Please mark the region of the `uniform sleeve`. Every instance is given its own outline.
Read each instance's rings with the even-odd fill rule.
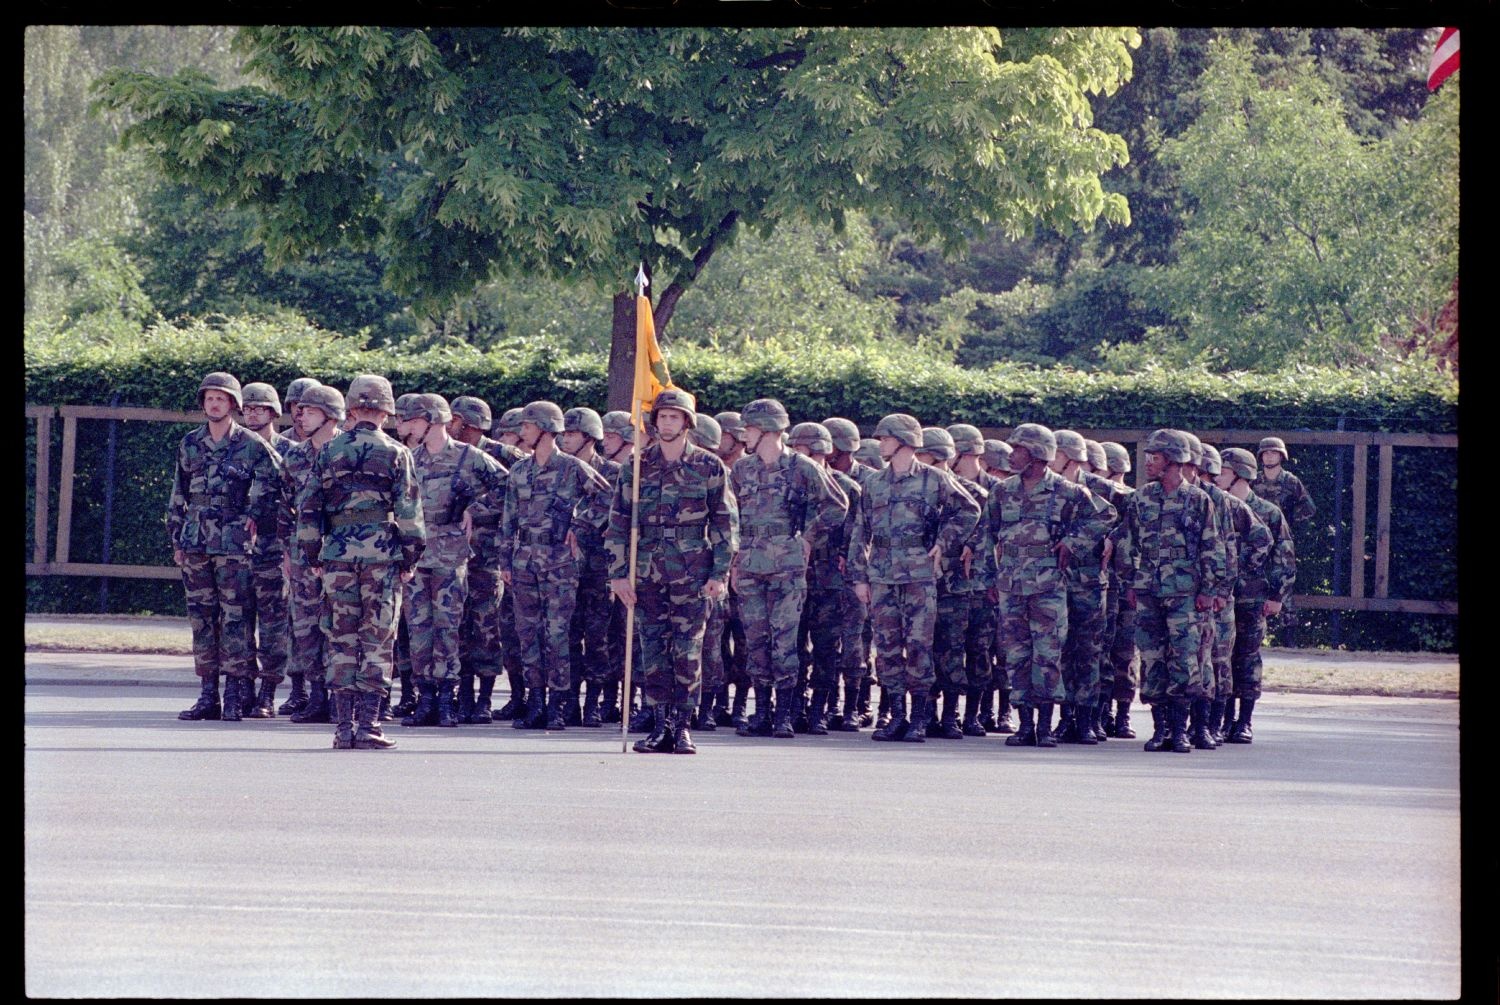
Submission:
[[[583,532],[588,528],[601,528],[607,521],[607,513],[603,508],[609,499],[610,486],[606,479],[585,462],[578,461],[573,467],[577,481],[578,498],[571,515],[569,529],[576,534]]]
[[[1247,504],[1242,509],[1247,525],[1241,533],[1241,552],[1239,566],[1239,581],[1267,578],[1267,566],[1275,541],[1271,530]]]
[[[1303,482],[1296,476],[1292,474],[1289,486],[1291,518],[1299,523],[1310,519],[1316,514],[1317,509]]]
[[[709,482],[708,501],[710,509],[708,525],[708,539],[712,549],[713,561],[710,579],[722,580],[727,577],[731,561],[738,548],[739,514],[736,497],[728,482],[728,472],[720,463]]]
[[[869,578],[870,506],[870,494],[867,488],[855,503],[854,518],[849,529],[849,536],[845,554],[846,562],[846,573],[851,583],[861,583],[868,584]]]
[[[1118,512],[1108,500],[1076,483],[1063,482],[1069,489],[1068,517],[1064,523],[1062,540],[1075,561],[1093,552],[1096,547],[1100,546],[1118,519]]]
[[[175,552],[186,516],[187,496],[183,482],[186,468],[186,448],[187,440],[185,436],[178,446],[171,491],[165,515],[165,519],[171,547]]]
[[[1215,505],[1205,492],[1199,503],[1203,510],[1203,517],[1197,557],[1199,578],[1198,594],[1202,596],[1216,596],[1227,573],[1227,560],[1225,554],[1225,543],[1218,530],[1218,520]]]
[[[481,450],[471,450],[466,453],[467,462],[463,476],[468,490],[469,502],[464,510],[478,516],[488,512],[496,514],[503,505],[504,495],[508,482],[508,471],[503,465]]]
[[[397,469],[393,495],[393,513],[396,525],[396,536],[401,552],[400,564],[403,570],[414,567],[420,558],[425,546],[425,526],[420,487],[411,453],[404,449],[397,451]]]
[[[1147,590],[1150,584],[1140,566],[1140,527],[1138,506],[1141,494],[1137,492],[1126,497],[1123,504],[1122,517],[1115,534],[1116,546],[1113,562],[1122,586],[1127,589]]]
[[[1295,583],[1296,565],[1294,544],[1284,516],[1277,510],[1274,517],[1273,535],[1275,542],[1267,562],[1266,579],[1272,596],[1284,603],[1290,598]]]
[[[972,532],[979,518],[980,506],[963,488],[955,478],[949,477],[937,479],[940,489],[940,513],[937,543],[945,554],[957,549],[961,551],[962,543]]]
[[[286,475],[284,465],[278,454],[256,436],[246,433],[249,449],[250,483],[248,488],[246,513],[255,523],[258,534],[265,533],[271,536],[283,534],[290,520],[282,511],[286,501],[282,483]]]
[[[327,450],[315,450],[306,484],[297,501],[296,546],[301,549],[305,565],[316,565],[320,556],[323,532],[324,486]]]
[[[847,515],[849,500],[843,491],[832,478],[821,471],[814,462],[799,455],[794,455],[806,463],[798,463],[799,477],[807,504],[813,511],[813,518],[804,523],[803,536],[809,539],[813,546],[817,547],[836,534]]]
[[[604,542],[609,564],[609,579],[623,579],[629,576],[629,542],[632,512],[632,484],[633,472],[631,466],[623,466],[616,481],[605,530]]]

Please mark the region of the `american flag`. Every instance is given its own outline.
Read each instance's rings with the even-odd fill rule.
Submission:
[[[1430,62],[1428,81],[1429,90],[1435,91],[1445,79],[1459,68],[1459,32],[1457,28],[1448,27],[1443,29]]]

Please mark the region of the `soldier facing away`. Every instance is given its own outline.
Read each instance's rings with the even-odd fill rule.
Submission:
[[[283,462],[279,486],[278,519],[274,527],[259,527],[252,557],[252,601],[249,615],[255,633],[259,688],[253,704],[244,714],[251,718],[273,718],[276,714],[275,691],[285,676],[290,647],[289,593],[287,561],[287,547],[293,531],[293,485]],[[269,445],[284,462],[286,453],[295,441],[275,431],[274,421],[282,412],[280,399],[274,387],[257,381],[242,388],[242,414],[244,425]]]

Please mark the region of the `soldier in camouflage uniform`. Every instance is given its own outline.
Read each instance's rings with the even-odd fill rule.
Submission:
[[[1002,632],[1003,624],[999,615],[1004,599],[998,588],[998,569],[997,565],[996,587],[989,595],[994,606],[992,619],[994,630],[989,647],[991,658],[990,686],[983,699],[980,723],[987,733],[1011,734],[1015,731],[1010,721],[1011,708],[1009,679],[1005,664],[1005,645]],[[989,486],[992,495],[1012,472],[1008,463],[1012,450],[1009,444],[1001,440],[986,438],[983,442],[982,466],[994,481]],[[988,523],[987,517],[982,517],[983,522]],[[988,503],[984,511],[988,514]],[[991,541],[992,550],[996,542]]]
[[[1235,589],[1235,639],[1231,659],[1233,683],[1233,694],[1224,714],[1228,743],[1247,744],[1252,742],[1251,715],[1261,692],[1262,669],[1260,651],[1267,618],[1278,614],[1292,592],[1295,579],[1295,552],[1288,522],[1278,507],[1254,494],[1250,487],[1256,476],[1255,458],[1246,450],[1231,447],[1223,452],[1223,466],[1216,480],[1218,485],[1233,497],[1245,503],[1266,526],[1272,538],[1272,544],[1259,577],[1247,574],[1243,565]],[[1238,718],[1234,713],[1233,698],[1239,701]]]
[[[401,722],[405,726],[456,727],[460,717],[473,718],[473,675],[464,676],[460,652],[460,636],[468,594],[470,509],[481,498],[489,497],[491,510],[505,496],[506,474],[500,464],[475,447],[452,439],[447,431],[453,416],[448,402],[435,393],[418,394],[411,417],[398,424],[398,431],[419,441],[412,459],[421,490],[426,543],[404,602],[410,634],[413,674],[419,693],[418,707]],[[462,680],[466,699],[462,708],[456,707],[454,688]]]
[[[715,731],[718,727],[718,714],[722,706],[719,700],[725,685],[724,652],[720,643],[728,624],[729,606],[727,596],[709,600],[704,639],[701,649],[701,686],[698,712],[693,727],[705,731]],[[689,440],[704,451],[718,458],[718,447],[723,435],[722,429],[714,418],[707,415],[696,415],[689,433]],[[723,476],[727,485],[728,471],[725,467]]]
[[[822,423],[799,423],[788,432],[788,447],[813,461],[835,483],[851,506],[839,528],[815,547],[809,556],[804,620],[812,643],[813,672],[811,678],[812,695],[808,711],[806,732],[816,736],[829,733],[829,708],[837,709],[839,674],[845,672],[846,708],[855,715],[854,731],[858,729],[856,702],[864,671],[841,653],[844,645],[858,646],[857,630],[861,620],[846,599],[853,594],[844,572],[848,527],[862,490],[857,481],[826,463],[835,446],[829,429]]]
[[[500,532],[500,576],[513,596],[528,691],[526,715],[513,723],[518,728],[560,730],[566,728],[566,707],[570,691],[569,631],[577,598],[579,567],[575,534],[587,518],[589,497],[610,491],[608,482],[585,463],[557,449],[555,438],[564,432],[563,410],[550,401],[530,402],[522,412],[521,446],[533,452],[511,468]]]
[[[417,689],[413,679],[410,632],[408,620],[412,583],[400,580],[398,587],[397,633],[394,644],[394,668],[402,688],[400,700],[391,710],[391,715],[387,715],[382,705],[382,722],[388,718],[409,716],[418,705]],[[411,452],[420,447],[420,437],[416,435],[417,427],[409,421],[420,413],[420,395],[416,393],[404,393],[395,399],[395,421],[396,439]],[[353,420],[351,416],[345,424],[347,428]]]
[[[1256,447],[1261,469],[1250,488],[1257,496],[1278,507],[1291,526],[1306,528],[1317,511],[1309,493],[1300,478],[1283,467],[1290,459],[1284,440],[1278,437],[1264,437]],[[1289,596],[1275,625],[1284,645],[1295,646],[1296,620],[1291,608],[1291,599]]]
[[[988,520],[980,519],[963,557],[966,573],[964,580],[953,579],[955,587],[966,588],[969,595],[968,622],[963,641],[967,683],[962,735],[981,737],[988,733],[981,719],[981,711],[987,707],[986,696],[994,688],[992,651],[996,632],[998,593],[998,570]],[[980,505],[982,514],[986,510],[989,495],[1000,488],[1002,480],[989,472],[983,463],[985,444],[981,431],[972,424],[950,425],[947,430],[954,442],[956,454],[953,469],[955,476]]]
[[[500,639],[499,656],[510,686],[510,700],[493,715],[493,719],[514,721],[526,715],[526,681],[514,605],[514,595],[499,579],[498,557],[500,545],[498,515],[494,529],[485,528],[483,545],[492,548],[485,558],[486,568],[495,569],[499,607],[498,618]],[[478,445],[508,469],[530,452],[519,446],[522,408],[511,408],[502,413],[501,418],[492,422],[495,439],[487,438]]]
[[[330,722],[325,662],[326,630],[324,622],[325,606],[322,581],[293,540],[287,548],[291,599],[291,676],[294,691],[278,712],[290,715],[293,722]],[[283,460],[292,483],[293,515],[310,480],[317,455],[339,431],[338,426],[346,417],[344,397],[337,389],[320,384],[302,389],[297,410],[297,426],[303,438],[286,450]],[[304,680],[310,685],[311,693],[304,689]]]
[[[846,555],[846,570],[862,602],[868,605],[881,687],[889,696],[890,721],[871,735],[876,741],[924,742],[929,692],[936,679],[931,655],[937,610],[937,584],[942,556],[953,553],[972,533],[979,516],[979,506],[952,477],[917,461],[915,453],[922,445],[921,424],[911,415],[897,413],[883,417],[874,430],[886,466],[864,485]],[[911,699],[910,721],[905,708],[907,694]]]
[[[1014,472],[991,497],[987,511],[992,538],[996,541],[1002,626],[1012,698],[1020,716],[1020,728],[1005,744],[1055,747],[1051,719],[1053,705],[1065,700],[1062,660],[1069,624],[1067,572],[1073,564],[1085,561],[1107,530],[1107,516],[1095,508],[1091,495],[1075,482],[1066,480],[1049,467],[1058,454],[1054,432],[1039,424],[1029,423],[1018,425],[1009,438],[1011,467]]]
[[[572,691],[567,725],[601,726],[603,690],[611,673],[607,636],[612,594],[608,585],[608,557],[602,541],[612,495],[606,493],[591,497],[576,532],[580,555],[577,599],[570,631],[570,656],[572,675]],[[595,410],[580,406],[564,413],[564,431],[559,442],[563,451],[593,467],[613,489],[621,466],[605,458],[598,450],[604,438],[603,420]]]
[[[1088,491],[1097,515],[1102,521],[1103,534],[1083,553],[1072,556],[1065,574],[1068,599],[1068,630],[1063,649],[1064,705],[1056,736],[1059,742],[1073,742],[1089,745],[1097,744],[1104,734],[1096,728],[1103,642],[1108,601],[1106,565],[1110,564],[1114,545],[1111,535],[1120,521],[1113,484],[1089,472],[1087,442],[1076,430],[1055,431],[1057,450],[1050,468],[1065,479],[1081,485]]]
[[[1136,737],[1129,720],[1130,707],[1133,702],[1139,677],[1140,657],[1135,645],[1136,608],[1124,602],[1124,584],[1117,564],[1112,560],[1107,568],[1108,584],[1099,712],[1108,736],[1128,739]],[[1107,442],[1100,445],[1106,463],[1098,473],[1110,481],[1116,494],[1112,501],[1123,518],[1125,499],[1135,491],[1125,483],[1124,475],[1131,470],[1129,454],[1119,443]],[[1111,699],[1116,704],[1113,718],[1108,715]]]
[[[756,714],[736,732],[743,736],[793,737],[800,663],[796,638],[806,593],[807,562],[812,551],[839,530],[847,512],[848,500],[811,460],[786,448],[783,435],[790,425],[785,408],[773,399],[757,399],[742,409],[746,452],[730,470],[730,485],[740,512],[740,550],[736,553],[730,574],[730,585],[737,597],[745,631],[748,665],[756,696]]]
[[[300,442],[305,438],[299,422],[300,408],[304,392],[309,388],[320,386],[320,382],[314,378],[305,376],[294,379],[289,385],[285,397],[285,413],[292,419],[286,436],[294,442]]]
[[[619,692],[623,679],[625,647],[625,616],[624,605],[616,601],[611,593],[606,639],[609,671],[602,694],[601,719],[603,723],[618,723],[621,718],[621,697]],[[602,446],[605,458],[620,468],[631,465],[635,432],[630,412],[622,410],[611,410],[602,416],[604,435]],[[624,695],[623,703],[628,711],[631,705],[631,695]],[[633,681],[632,690],[639,690],[639,683]]]
[[[398,581],[412,581],[425,544],[421,490],[410,451],[381,431],[384,420],[396,411],[389,382],[379,375],[360,375],[351,380],[346,405],[355,426],[333,439],[317,454],[307,487],[298,504],[297,541],[306,562],[323,577],[329,624],[327,662],[335,709],[334,749],[384,749],[396,744],[384,735],[379,724],[380,703],[390,688],[398,599]]]
[[[275,691],[285,677],[290,645],[289,595],[286,546],[293,529],[293,487],[283,463],[278,511],[281,516],[274,528],[259,528],[252,556],[252,602],[247,613],[255,631],[259,690],[243,713],[246,718],[271,718],[276,716]],[[245,427],[258,436],[282,458],[294,441],[276,431],[274,421],[281,413],[281,403],[275,387],[259,382],[245,385],[242,390],[242,416]]]
[[[1145,442],[1147,483],[1128,497],[1115,557],[1127,584],[1125,602],[1137,609],[1137,642],[1145,669],[1141,698],[1152,706],[1154,730],[1144,749],[1151,751],[1192,752],[1185,730],[1191,701],[1203,698],[1207,688],[1199,661],[1201,611],[1208,611],[1225,572],[1225,557],[1212,502],[1206,493],[1183,480],[1182,467],[1190,462],[1190,443],[1182,431],[1162,429],[1152,433]]]
[[[165,516],[175,564],[181,569],[193,639],[195,670],[201,681],[199,701],[179,714],[179,719],[241,721],[246,691],[253,691],[254,655],[249,612],[253,603],[252,560],[258,532],[275,533],[284,503],[281,459],[261,439],[233,420],[233,411],[241,407],[242,393],[237,378],[219,371],[205,376],[196,395],[208,422],[183,437],[178,448],[173,487]],[[222,705],[217,690],[221,670],[226,677]]]
[[[716,699],[716,721],[718,725],[741,727],[747,722],[746,709],[752,685],[749,673],[744,628],[736,595],[730,589],[728,597],[728,613],[727,622],[717,641],[725,669],[725,683]],[[721,430],[717,454],[727,470],[732,470],[733,466],[745,453],[743,438],[744,425],[740,412],[726,410],[713,416]],[[729,691],[731,686],[735,691],[731,702]]]
[[[649,417],[658,438],[639,457],[639,492],[632,466],[622,467],[614,489],[605,541],[610,557],[611,588],[624,604],[637,607],[644,703],[652,709],[652,733],[634,745],[636,752],[696,753],[689,729],[695,709],[701,704],[701,653],[710,603],[724,599],[731,559],[737,545],[738,510],[721,461],[689,440],[687,435],[697,419],[692,397],[678,389],[666,389],[657,394]],[[638,533],[633,586],[630,565],[632,519]]]
[[[860,603],[865,613],[864,629],[862,636],[861,652],[865,667],[865,677],[861,687],[859,701],[859,723],[861,727],[877,723],[871,712],[871,699],[873,689],[878,683],[873,652],[873,631],[868,615],[868,605]],[[856,450],[851,455],[857,470],[861,473],[858,477],[863,485],[863,471],[880,471],[886,465],[881,456],[879,441],[871,437],[860,437]],[[881,727],[889,724],[889,695],[882,690],[878,705],[882,715]]]
[[[860,601],[847,574],[841,574],[843,583],[836,622],[838,641],[838,674],[844,685],[843,709],[841,713],[836,703],[836,689],[830,689],[828,728],[833,731],[858,732],[868,721],[871,689],[875,683],[870,650],[870,630],[867,606]],[[829,431],[832,448],[825,461],[827,468],[854,481],[859,487],[857,492],[850,492],[841,479],[840,484],[850,502],[841,549],[838,556],[839,568],[845,570],[847,563],[847,540],[858,512],[857,502],[867,480],[876,476],[877,468],[854,460],[861,441],[858,427],[845,417],[829,417],[821,423]]]

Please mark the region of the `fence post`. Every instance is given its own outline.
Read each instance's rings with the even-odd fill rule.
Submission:
[[[104,482],[104,510],[102,524],[101,564],[111,564],[112,540],[112,514],[115,490],[117,433],[119,419],[107,419],[108,427]],[[101,577],[99,588],[99,614],[108,613],[109,577]],[[118,408],[120,395],[118,391],[111,396],[110,408]]]
[[[63,417],[63,433],[62,454],[59,487],[59,514],[55,552],[55,562],[60,565],[70,561],[70,543],[76,456],[77,417],[66,413]]]

